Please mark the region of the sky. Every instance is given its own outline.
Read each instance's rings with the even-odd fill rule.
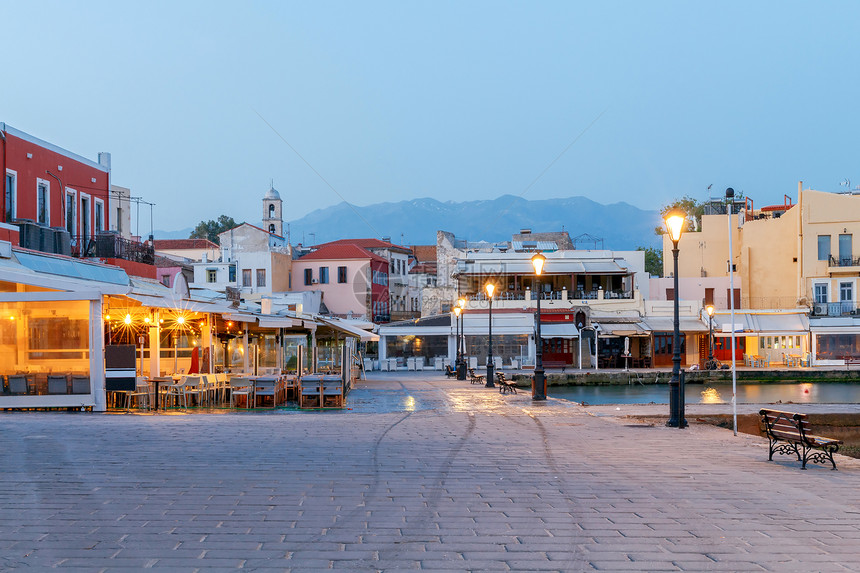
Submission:
[[[356,205],[429,197],[445,201],[491,199],[507,193],[533,199],[583,196],[605,204],[623,201],[644,209],[656,209],[680,196],[719,197],[728,185],[754,199],[756,207],[797,198],[797,185],[834,192],[860,185],[856,150],[859,53],[855,41],[860,2],[741,2],[581,1],[273,2],[92,1],[59,2],[0,0],[3,46],[0,51],[4,80],[0,96],[0,121],[95,161],[100,150],[112,153],[112,181],[151,203],[155,229],[178,230],[223,215],[260,224],[263,197],[272,179],[283,200],[285,221],[345,200]]]

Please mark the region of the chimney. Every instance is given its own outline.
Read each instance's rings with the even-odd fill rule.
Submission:
[[[531,234],[532,230],[528,228],[524,228],[526,229],[521,229],[520,232],[521,235],[527,235]]]
[[[390,236],[384,236],[380,239],[385,242],[389,242],[390,244],[391,238]]]
[[[98,152],[98,163],[104,167],[109,171],[111,170],[111,154],[108,152]]]

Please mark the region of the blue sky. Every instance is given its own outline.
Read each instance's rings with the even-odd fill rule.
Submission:
[[[262,215],[261,199],[272,178],[285,201],[285,220],[346,200],[359,205],[423,197],[451,200],[490,199],[506,193],[537,199],[581,195],[605,204],[621,201],[652,210],[683,194],[703,199],[730,186],[755,199],[756,206],[782,202],[784,193],[796,198],[797,180],[815,189],[838,192],[844,179],[860,180],[856,167],[858,51],[855,40],[860,4],[849,2],[290,2],[26,2],[2,0],[4,89],[0,90],[0,121],[95,160],[98,151],[112,152],[113,182],[154,203],[155,229],[180,229],[223,214],[257,223]]]

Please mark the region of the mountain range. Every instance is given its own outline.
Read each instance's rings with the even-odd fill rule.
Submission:
[[[504,195],[495,199],[458,202],[423,198],[358,206],[342,202],[336,205],[316,210],[300,218],[288,222],[291,243],[316,244],[344,238],[386,238],[395,244],[435,244],[437,230],[450,231],[458,238],[474,241],[505,241],[522,229],[530,229],[535,232],[567,231],[579,248],[602,248],[618,250],[632,250],[639,246],[658,247],[660,242],[653,229],[662,223],[658,211],[640,209],[624,202],[605,205],[580,196],[556,199],[530,200],[510,195]],[[191,231],[189,227],[179,231],[154,231],[156,239],[187,238]],[[248,221],[259,226],[261,221]]]

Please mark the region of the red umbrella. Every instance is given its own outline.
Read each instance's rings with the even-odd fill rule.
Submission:
[[[199,374],[199,347],[195,346],[192,350],[191,359],[191,363],[188,374]]]

